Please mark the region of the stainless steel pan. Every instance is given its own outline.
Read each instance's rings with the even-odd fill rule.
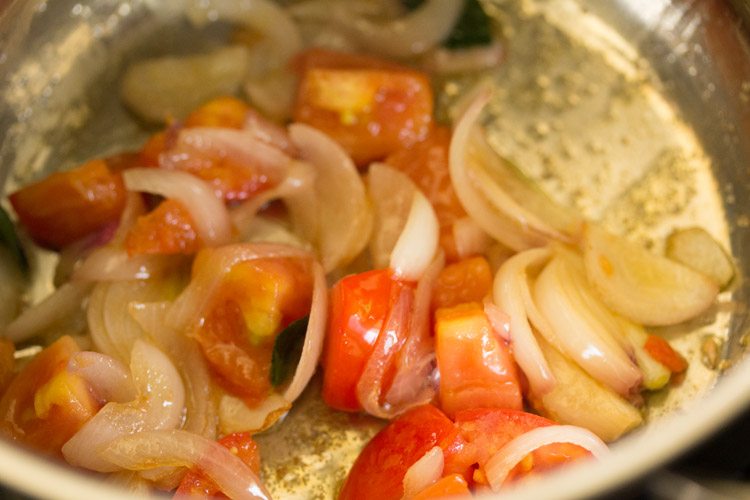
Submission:
[[[746,359],[750,210],[750,41],[737,13],[750,12],[744,1],[731,4],[717,0],[498,0],[485,2],[507,43],[507,61],[493,74],[499,92],[491,108],[492,145],[536,178],[553,197],[658,250],[665,234],[675,226],[702,225],[732,250],[740,276],[711,313],[687,325],[664,332],[692,362],[682,385],[648,398],[649,425],[616,443],[612,457],[598,464],[570,468],[508,493],[513,498],[575,498],[601,493],[639,477],[705,440],[750,404],[750,360]],[[192,52],[223,43],[231,29],[218,23],[197,29],[181,18],[176,2],[151,0],[77,2],[72,0],[0,0],[0,178],[6,192],[48,170],[69,167],[88,158],[139,146],[149,133],[121,107],[117,81],[125,64],[139,57]],[[377,428],[370,419],[332,414],[316,400],[314,388],[280,427],[259,438],[264,449],[265,477],[273,491],[283,497],[330,497],[360,446]],[[119,492],[99,480],[32,456],[8,443],[0,442],[0,480],[26,493],[44,497],[114,497]],[[48,292],[51,257],[38,255],[39,278],[30,293],[32,299]],[[442,83],[446,103],[471,82],[457,78]]]

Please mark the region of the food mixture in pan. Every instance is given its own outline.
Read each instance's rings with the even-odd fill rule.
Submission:
[[[257,0],[240,9],[230,0],[218,0],[186,12],[196,22],[218,19],[237,25],[232,44],[204,54],[137,61],[122,76],[122,99],[137,118],[162,127],[138,150],[101,158],[46,176],[9,194],[10,215],[2,213],[3,339],[0,343],[0,431],[4,437],[80,468],[96,471],[133,492],[174,491],[177,496],[268,498],[256,434],[275,432],[300,397],[315,397],[350,421],[369,414],[384,426],[364,447],[337,491],[339,499],[424,499],[495,491],[569,462],[602,458],[612,442],[643,423],[644,394],[679,384],[688,361],[652,328],[681,324],[705,313],[734,278],[732,260],[706,230],[694,226],[674,231],[659,255],[553,201],[487,141],[484,110],[493,97],[493,86],[476,77],[502,63],[504,53],[492,21],[477,0],[369,1],[309,0],[288,6]],[[27,243],[59,253],[54,292],[38,304],[22,306],[21,299],[30,270]],[[439,106],[440,79],[460,72],[479,81],[448,106]]]

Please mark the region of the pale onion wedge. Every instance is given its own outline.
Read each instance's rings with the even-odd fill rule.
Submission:
[[[424,195],[419,190],[415,190],[413,196],[409,214],[403,229],[394,247],[390,257],[390,268],[394,271],[394,275],[400,279],[411,281],[419,280],[435,256],[438,249],[439,237],[439,223],[433,207]]]
[[[408,469],[405,474],[403,480],[404,499],[410,499],[439,480],[443,474],[444,464],[444,454],[442,448],[435,446],[429,450]]]
[[[219,95],[234,94],[239,88],[247,72],[248,49],[241,46],[231,46],[217,49],[209,53],[182,57],[167,57],[140,61],[128,67],[122,81],[121,91],[124,102],[137,116],[147,121],[163,123],[170,119],[182,119],[191,111],[211,98]]]
[[[369,248],[374,268],[378,269],[387,267],[390,262],[391,253],[406,223],[410,210],[416,186],[406,174],[386,164],[377,162],[370,165],[367,177],[367,186],[374,210],[374,219],[373,230],[369,244]]]
[[[641,424],[643,419],[640,412],[632,405],[613,391],[597,382],[566,356],[562,354],[540,337],[539,344],[551,370],[558,382],[551,391],[540,397],[535,394],[530,398],[536,409],[546,416],[562,424],[576,425],[590,430],[606,442],[614,441],[625,433]]]
[[[663,388],[669,381],[671,377],[671,372],[663,365],[652,357],[645,348],[645,344],[648,338],[648,335],[642,326],[638,325],[618,316],[617,319],[621,326],[621,330],[624,337],[632,346],[632,352],[638,366],[643,374],[643,380],[642,384],[645,389],[652,390],[657,390]]]
[[[676,230],[670,234],[666,241],[666,248],[665,253],[667,257],[711,278],[723,289],[729,285],[735,275],[735,267],[726,251],[721,246],[705,229],[698,227],[691,227]]]
[[[299,123],[289,125],[289,135],[294,145],[299,150],[301,158],[314,166],[317,174],[314,190],[318,201],[317,207],[319,224],[316,245],[324,268],[327,273],[352,261],[364,248],[369,240],[372,226],[372,209],[367,198],[364,184],[353,162],[346,152],[334,141],[325,134],[310,126]]]
[[[291,403],[278,393],[272,393],[256,407],[250,408],[243,400],[227,394],[223,395],[220,401],[218,411],[220,433],[225,435],[237,432],[261,432],[269,428],[291,409]]]
[[[495,153],[484,138],[484,132],[477,122],[485,106],[491,98],[491,87],[482,86],[477,89],[456,124],[450,147],[449,168],[452,183],[460,202],[479,227],[496,240],[516,251],[542,246],[551,241],[574,241],[578,237],[582,223],[580,216],[556,204],[516,168]]]
[[[719,286],[711,279],[689,268],[662,256],[658,256],[635,244],[612,234],[593,224],[587,224],[584,229],[582,244],[586,272],[589,280],[602,299],[611,309],[634,322],[646,325],[670,325],[680,323],[701,314],[712,305],[719,291]]]

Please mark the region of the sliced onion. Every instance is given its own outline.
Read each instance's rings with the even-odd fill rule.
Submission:
[[[295,247],[268,243],[239,243],[216,248],[203,250],[204,262],[211,264],[203,266],[203,270],[193,278],[188,286],[174,302],[166,316],[167,326],[178,331],[184,331],[205,314],[205,309],[210,301],[215,290],[225,275],[231,270],[233,266],[241,262],[264,258],[280,258],[284,257],[299,258],[312,258],[310,253]]]
[[[271,499],[270,494],[266,491],[253,471],[238,457],[229,450],[216,442],[185,431],[172,430],[144,432],[124,436],[108,445],[101,455],[126,470],[144,470],[157,467],[170,466],[197,467],[212,481],[218,486],[222,493],[233,499]]]
[[[183,332],[168,327],[165,319],[171,304],[167,302],[153,302],[141,303],[131,302],[129,306],[129,314],[161,349],[170,356],[181,376],[185,387],[185,420],[183,429],[213,440],[216,436],[217,420],[213,384],[207,363],[196,340]]]
[[[603,301],[614,311],[637,323],[649,325],[669,325],[682,322],[698,315],[712,305],[719,291],[717,284],[709,278],[681,264],[651,253],[640,246],[607,232],[590,223],[584,230],[583,248],[586,273],[592,285]]]
[[[279,122],[288,121],[292,115],[298,82],[298,78],[293,72],[286,68],[282,68],[271,72],[261,77],[247,80],[244,85],[244,90],[253,105],[263,112],[267,116]]]
[[[360,253],[367,244],[372,226],[372,216],[364,185],[352,160],[339,144],[321,132],[307,125],[296,123],[289,126],[289,133],[293,142],[300,152],[302,159],[311,163],[317,169],[316,192],[318,200],[318,211],[319,229],[317,243],[323,266],[326,273],[349,262]]]
[[[544,394],[551,390],[556,382],[542,353],[529,323],[525,297],[529,295],[527,271],[529,267],[542,265],[550,258],[551,252],[547,248],[528,250],[520,253],[509,259],[500,267],[494,279],[493,290],[494,301],[510,317],[510,337],[514,357],[528,379],[534,391],[540,394]]]
[[[75,313],[81,310],[81,304],[93,286],[89,283],[71,282],[60,287],[39,303],[25,310],[4,329],[4,337],[16,343],[22,342],[63,321]]]
[[[118,470],[118,466],[102,456],[100,452],[116,438],[145,430],[172,429],[181,424],[184,407],[184,389],[180,376],[169,358],[154,346],[140,340],[135,343],[131,356],[131,373],[139,395],[136,399],[128,403],[109,402],[68,441],[62,447],[63,456],[70,464],[101,472],[109,472]]]
[[[144,338],[145,332],[135,320],[130,316],[130,305],[134,302],[149,302],[165,299],[165,287],[163,283],[152,280],[139,280],[137,281],[126,281],[98,284],[91,294],[87,310],[87,317],[90,334],[95,347],[99,351],[115,358],[121,362],[126,364],[130,363],[130,354],[137,340]]]
[[[393,57],[406,58],[424,53],[448,37],[463,10],[464,0],[427,0],[422,6],[398,19],[389,22],[381,23],[374,22],[364,17],[339,19],[332,19],[352,35],[354,39],[369,51]]]
[[[290,384],[283,392],[284,398],[291,403],[296,400],[308,384],[315,372],[322,351],[327,322],[328,306],[328,295],[325,274],[321,265],[317,262],[313,262],[312,268],[314,281],[314,285],[310,313],[303,347],[300,359]]]
[[[491,97],[491,89],[480,87],[456,125],[451,142],[449,163],[451,179],[457,195],[466,211],[484,231],[498,241],[517,251],[542,245],[553,240],[569,241],[575,238],[580,230],[581,221],[580,217],[564,208],[556,205],[518,171],[496,155],[486,141],[477,121],[484,107]]]
[[[430,307],[435,283],[446,262],[441,251],[423,274],[417,285],[414,295],[414,304],[407,330],[407,337],[396,359],[396,371],[390,388],[385,396],[386,410],[393,416],[401,413],[414,406],[431,402],[436,395],[438,374],[436,364],[433,339],[430,328]]]
[[[496,68],[503,60],[505,53],[505,48],[501,42],[495,40],[492,44],[460,49],[437,48],[427,54],[422,62],[426,70],[432,73],[448,74],[453,73],[465,73]]]
[[[418,460],[407,469],[403,481],[403,487],[404,493],[402,498],[407,500],[436,482],[440,479],[443,473],[444,465],[444,455],[442,450],[439,446],[435,446],[428,451]]]
[[[174,256],[156,255],[141,255],[129,256],[124,249],[108,246],[95,249],[73,273],[72,280],[83,282],[94,282],[136,280],[145,280],[161,276],[168,270],[172,268],[179,259]]]
[[[730,256],[713,236],[704,229],[699,227],[690,227],[676,230],[671,233],[667,239],[665,253],[666,257],[690,268],[712,279],[723,289],[729,285],[736,273],[735,267]]]
[[[313,252],[310,244],[292,231],[284,222],[274,218],[257,215],[248,222],[244,222],[242,227],[239,231],[239,240],[248,243],[272,243],[292,246]]]
[[[128,67],[123,77],[121,86],[122,98],[126,105],[142,119],[153,122],[165,122],[171,119],[181,120],[201,104],[215,96],[235,94],[244,78],[248,68],[248,48],[239,45],[227,47],[222,47],[205,54],[175,57],[164,57],[136,62]]]
[[[291,157],[297,156],[298,152],[291,141],[285,128],[270,120],[260,113],[251,108],[246,114],[243,129],[251,133],[253,137],[281,151],[285,154]]]
[[[264,36],[264,42],[268,49],[266,60],[268,69],[280,68],[286,64],[291,57],[302,49],[302,41],[296,25],[286,12],[275,2],[268,0],[209,0],[197,3],[188,10],[187,14],[192,21],[198,24],[202,24],[208,21],[213,22],[219,20],[240,25]]]
[[[528,455],[534,451],[546,445],[560,443],[570,443],[586,449],[596,458],[600,459],[608,455],[609,451],[607,446],[601,439],[591,432],[580,427],[565,425],[552,425],[539,427],[520,435],[509,442],[488,460],[484,467],[484,471],[491,487],[494,492],[500,491],[502,486],[511,470]]]
[[[231,238],[231,226],[227,210],[222,201],[216,197],[211,187],[204,181],[186,172],[175,170],[144,168],[131,168],[122,173],[127,190],[157,194],[180,202],[189,213],[201,240],[208,246],[218,246],[229,242]]]
[[[120,403],[132,401],[136,396],[136,390],[129,371],[121,362],[110,356],[96,352],[88,351],[81,351],[72,355],[68,362],[67,370],[82,377],[88,384],[99,398],[104,401],[112,401]]]
[[[541,337],[539,343],[551,369],[558,382],[550,393],[538,397],[532,393],[529,399],[541,413],[562,424],[570,424],[586,428],[597,434],[602,439],[608,442],[614,441],[627,432],[641,424],[643,419],[640,411],[623,398],[607,387],[595,380],[568,357],[552,346]]]
[[[457,253],[459,258],[462,259],[483,253],[489,248],[492,242],[491,239],[471,217],[463,217],[453,222],[452,229]]]
[[[642,375],[618,342],[612,335],[617,333],[608,330],[591,311],[586,299],[581,290],[585,290],[586,284],[559,254],[543,269],[536,281],[534,292],[534,299],[540,311],[547,319],[565,353],[574,360],[593,377],[622,395],[627,395],[641,383]]]
[[[439,223],[433,207],[424,195],[418,190],[414,192],[412,204],[404,228],[393,249],[390,259],[390,267],[398,278],[409,281],[415,281],[420,278],[436,254],[439,240]]]
[[[369,246],[374,268],[384,268],[389,266],[392,252],[405,225],[414,199],[414,193],[418,189],[412,180],[404,173],[384,163],[376,162],[370,165],[367,176],[367,185],[370,197],[374,206],[374,226]]]
[[[483,303],[484,311],[494,331],[503,339],[510,342],[511,338],[510,327],[511,329],[511,317],[491,301],[487,301]]]
[[[234,227],[242,234],[246,232],[246,228],[251,225],[259,210],[266,204],[275,199],[285,200],[290,206],[290,210],[303,209],[310,209],[306,206],[302,208],[299,204],[301,200],[305,200],[310,195],[314,196],[314,187],[316,174],[312,166],[304,162],[290,161],[286,175],[282,181],[275,186],[256,195],[233,209],[230,216]],[[313,223],[317,223],[317,219],[313,218]]]
[[[242,400],[227,394],[223,395],[219,404],[219,424],[221,433],[225,435],[236,432],[246,432],[257,433],[268,429],[291,409],[291,403],[281,395],[274,393],[265,398],[258,406],[251,408]]]

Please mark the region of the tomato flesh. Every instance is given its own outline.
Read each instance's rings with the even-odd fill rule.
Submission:
[[[212,99],[189,114],[184,123],[184,127],[219,127],[239,129],[243,128],[250,107],[243,101],[237,98],[229,96],[223,96]]]
[[[335,409],[346,411],[357,411],[363,409],[357,398],[356,388],[367,361],[373,350],[399,289],[408,285],[393,279],[390,269],[371,271],[346,277],[340,280],[333,288],[330,295],[331,309],[323,360],[324,374],[322,395],[325,402]]]
[[[152,254],[172,255],[177,254],[192,254],[198,251],[202,246],[201,241],[194,228],[194,224],[189,212],[181,203],[175,200],[165,200],[157,206],[154,210],[143,216],[139,217],[126,236],[124,245],[129,255]]]
[[[383,158],[401,147],[409,147],[427,137],[433,125],[433,96],[428,77],[420,72],[405,70],[311,68],[304,72],[298,90],[294,111],[294,119],[299,122],[306,123],[326,133],[340,144],[360,167],[372,161]]]
[[[457,430],[451,421],[434,406],[426,405],[412,409],[393,421],[376,435],[366,446],[355,462],[339,495],[339,500],[359,499],[364,500],[400,500],[403,495],[403,479],[407,470],[428,451],[435,446],[447,449],[457,438]]]
[[[71,356],[80,350],[75,341],[69,336],[63,336],[35,356],[11,382],[0,400],[0,433],[11,439],[31,447],[48,455],[61,456],[61,447],[68,440],[99,410],[101,404],[93,395],[88,386],[81,377],[67,372],[66,367]]]
[[[121,177],[111,172],[105,160],[97,159],[88,162],[72,170],[54,173],[42,180],[18,190],[8,197],[20,221],[37,244],[44,247],[57,250],[112,223],[117,223],[125,204],[126,192]]]
[[[474,302],[481,302],[491,291],[493,276],[488,262],[484,257],[478,256],[465,259],[446,266],[440,273],[433,289],[432,308],[436,309],[456,306],[463,303]]]
[[[439,309],[436,313],[436,326],[435,349],[440,376],[440,407],[450,416],[461,410],[478,407],[520,409],[522,405],[522,396],[516,367],[508,346],[493,330],[481,306],[477,303],[468,303],[449,308]]]

